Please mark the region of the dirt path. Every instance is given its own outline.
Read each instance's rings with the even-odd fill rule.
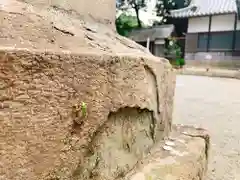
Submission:
[[[214,78],[195,76],[183,76],[179,75],[177,78],[175,100],[174,123],[178,123],[196,125],[203,127],[209,130],[211,137],[211,141],[212,145],[211,150],[211,155],[209,165],[209,171],[207,180],[240,180],[240,80],[219,78]]]

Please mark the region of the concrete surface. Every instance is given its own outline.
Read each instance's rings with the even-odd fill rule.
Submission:
[[[200,126],[209,130],[212,146],[210,154],[209,170],[207,180],[240,180],[240,129],[239,131],[240,123],[240,81],[235,79],[217,78],[194,76],[190,76],[178,75],[177,78],[175,97],[174,122]]]

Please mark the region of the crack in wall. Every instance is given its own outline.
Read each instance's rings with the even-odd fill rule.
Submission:
[[[58,31],[59,31],[64,34],[72,36],[75,36],[75,34],[69,31],[62,29],[59,28],[55,26],[52,27],[57,30]]]
[[[154,91],[156,98],[156,107],[157,105],[156,110],[158,113],[159,115],[160,113],[160,102],[158,85],[156,76],[152,69],[148,66],[145,65],[144,68],[147,74],[148,74],[147,78],[148,77],[150,78],[147,80],[152,81],[154,89],[155,89],[155,93]]]

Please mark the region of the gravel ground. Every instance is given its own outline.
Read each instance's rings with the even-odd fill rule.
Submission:
[[[240,180],[240,80],[232,79],[191,76],[178,75],[177,80],[175,98],[174,123],[197,125],[206,129],[208,129],[211,137],[211,153],[209,165],[209,171],[206,180]]]

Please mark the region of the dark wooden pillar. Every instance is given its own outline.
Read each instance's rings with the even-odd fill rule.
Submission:
[[[238,16],[236,12],[235,14],[234,27],[233,35],[232,46],[232,52],[236,51],[235,50],[236,40],[236,34],[237,24]]]
[[[211,31],[212,19],[212,15],[210,15],[209,18],[209,24],[208,31],[207,44],[207,52],[209,52],[210,39]]]

